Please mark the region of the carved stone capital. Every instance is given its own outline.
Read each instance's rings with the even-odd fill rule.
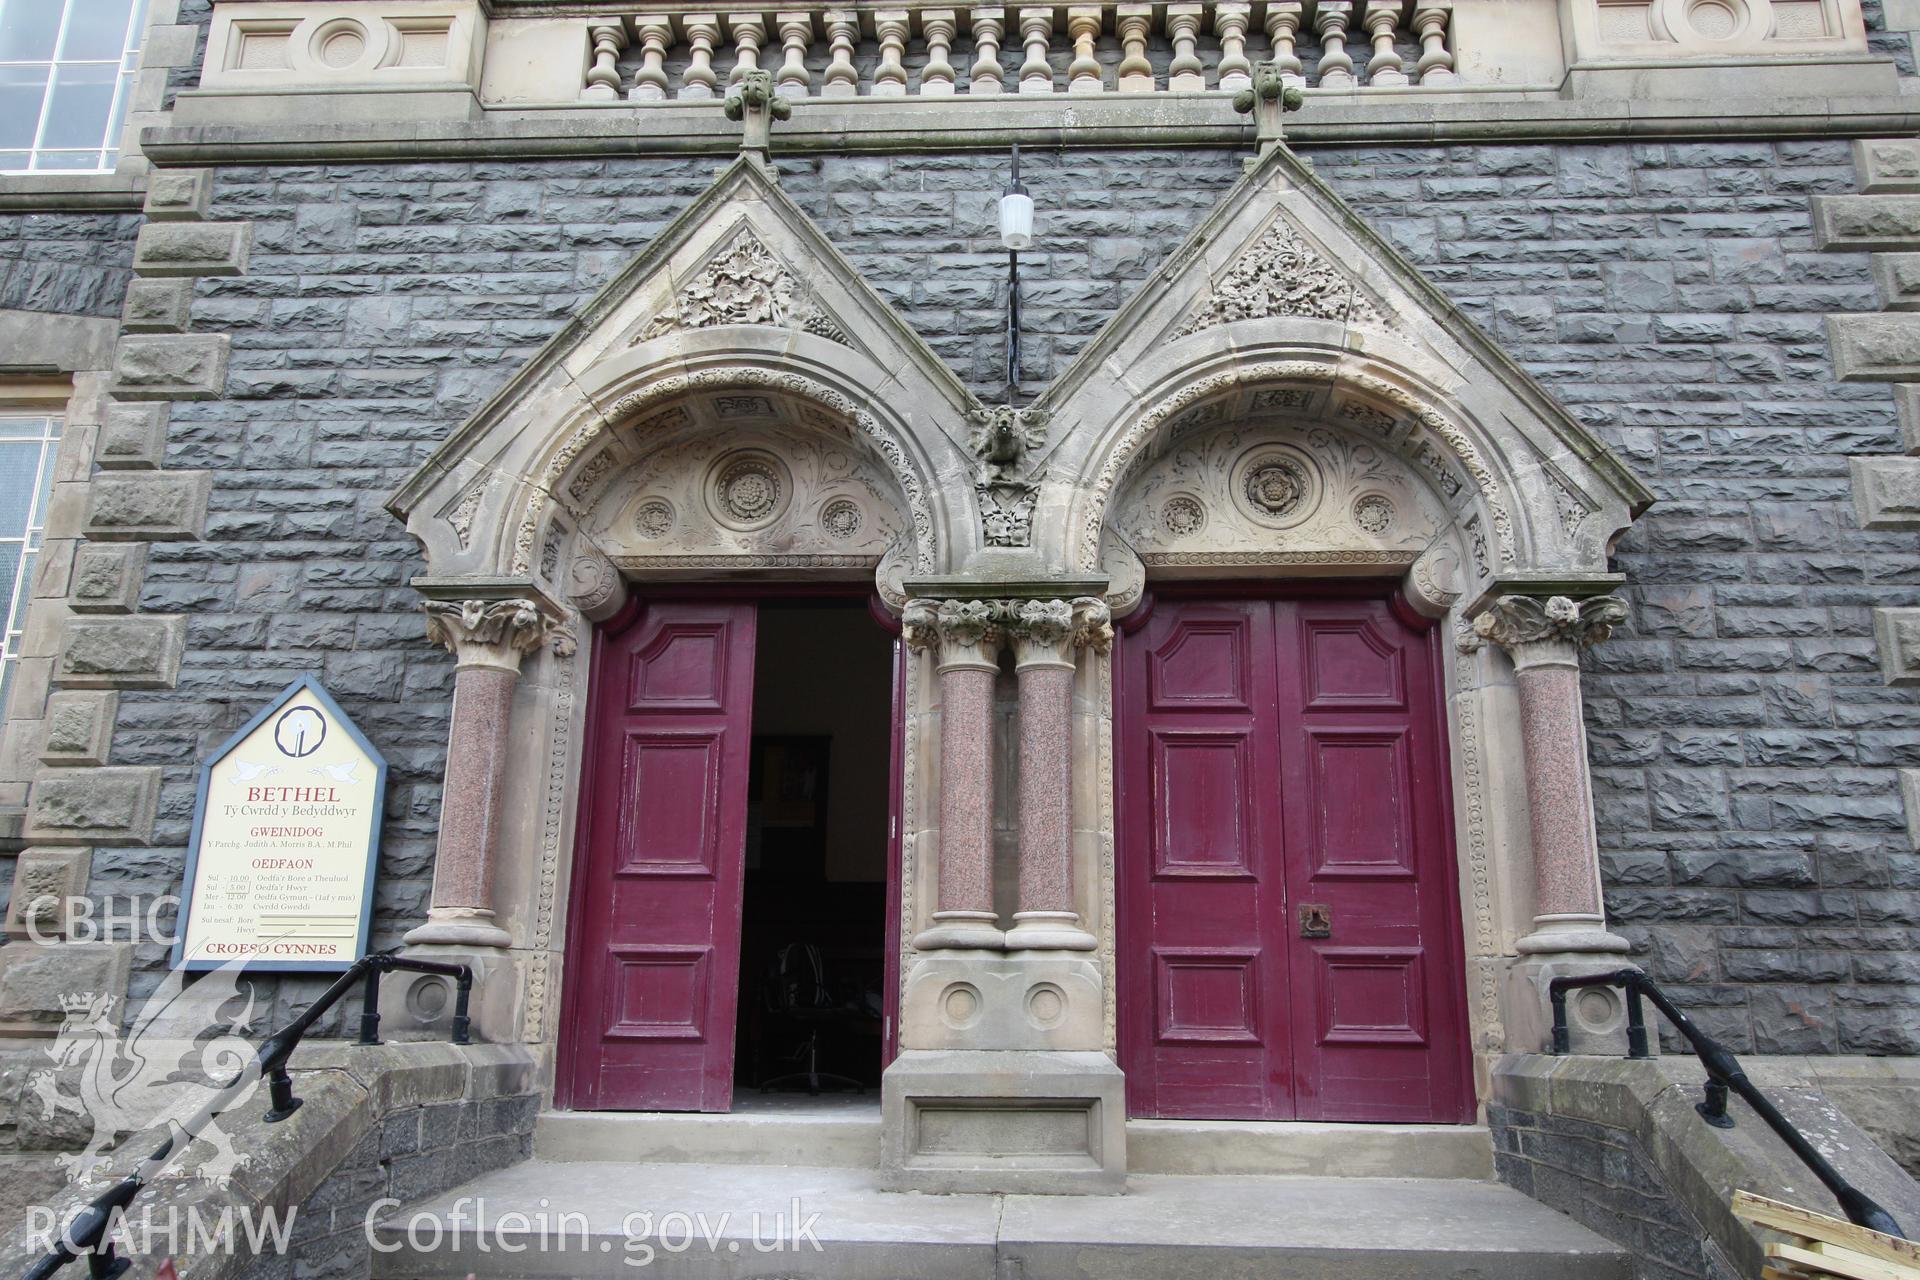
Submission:
[[[1085,648],[1101,654],[1109,653],[1114,637],[1110,608],[1105,601],[1097,597],[1079,597],[1072,601],[1074,624],[1073,644],[1078,648]]]
[[[518,673],[523,656],[551,643],[557,655],[566,656],[573,652],[574,639],[571,627],[543,611],[533,600],[521,598],[498,599],[430,600],[424,604],[428,638],[453,652],[460,667],[487,666]]]
[[[977,599],[917,600],[909,601],[902,615],[904,633],[910,649],[935,651],[942,669],[965,666],[997,666],[997,654],[1003,635],[1001,624],[1004,615],[997,602]]]
[[[1072,667],[1071,645],[1075,630],[1073,607],[1064,599],[1006,601],[1007,629],[1014,639],[1017,666],[1056,665]]]
[[[1547,661],[1574,662],[1579,652],[1603,641],[1627,618],[1626,604],[1614,595],[1599,595],[1576,601],[1568,596],[1537,597],[1517,594],[1500,597],[1474,619],[1474,634],[1507,650],[1518,668]]]

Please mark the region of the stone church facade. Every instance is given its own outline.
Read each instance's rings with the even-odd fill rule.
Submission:
[[[903,1190],[1115,1190],[1125,1181],[1128,1114],[1486,1122],[1503,1060],[1545,1049],[1549,979],[1637,964],[1740,1053],[1910,1056],[1920,1049],[1920,581],[1913,258],[1920,231],[1920,114],[1905,0],[1343,0],[738,12],[727,6],[444,0],[153,0],[116,170],[0,176],[0,399],[62,421],[0,745],[13,888],[0,969],[0,1024],[24,1042],[58,1028],[60,989],[151,990],[167,958],[152,941],[85,941],[43,898],[118,901],[179,892],[200,760],[287,682],[314,673],[390,760],[373,944],[475,965],[482,1038],[527,1048],[542,1109],[727,1108],[725,951],[739,946],[737,802],[755,601],[867,598],[893,646],[892,757],[870,771],[889,796],[883,1182]],[[1021,263],[1020,380],[1008,385],[1006,258],[994,220],[1015,143],[1038,223]],[[626,875],[662,896],[703,884],[702,933],[618,940]],[[443,985],[390,977],[388,1029],[426,1038],[447,1024]],[[1576,1049],[1612,1050],[1625,1010],[1600,989],[1573,1003]],[[1265,841],[1287,844],[1286,890],[1243,921]],[[664,825],[648,836],[595,822],[625,805]],[[273,987],[284,1019],[316,990],[289,977]]]

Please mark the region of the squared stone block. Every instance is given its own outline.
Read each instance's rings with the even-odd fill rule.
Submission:
[[[1920,314],[1856,314],[1828,315],[1827,324],[1836,375],[1843,380],[1903,380],[1920,379]]]
[[[157,332],[182,332],[187,330],[192,299],[193,282],[191,278],[167,279],[137,278],[130,282],[122,316],[122,326],[125,331],[134,333]]]
[[[76,549],[69,578],[67,603],[70,609],[83,613],[131,613],[136,608],[143,581],[149,543],[83,543]]]
[[[905,1051],[885,1070],[882,1088],[882,1155],[879,1179],[882,1190],[932,1193],[1119,1194],[1126,1188],[1125,1107],[1122,1072],[1103,1052]]]
[[[42,732],[40,760],[47,765],[76,767],[106,765],[117,710],[118,694],[112,691],[64,690],[52,693],[47,700]]]
[[[144,276],[236,276],[244,273],[252,239],[252,222],[150,222],[141,228],[136,242],[133,263],[134,273]]]
[[[159,467],[163,459],[170,409],[166,403],[114,403],[109,404],[96,438],[95,463],[103,469],[149,469]]]
[[[67,619],[54,669],[54,683],[63,688],[100,689],[123,688],[171,688],[176,682],[184,644],[186,620],[183,616],[136,615],[122,618],[92,618],[77,616]]]
[[[1866,193],[1884,194],[1920,192],[1920,142],[1913,139],[1861,139],[1853,143],[1855,167],[1861,190]]]
[[[64,999],[84,996],[125,1000],[132,953],[132,942],[61,942],[41,944],[18,940],[0,948],[0,1035],[56,1035],[66,1018]]]
[[[95,477],[89,488],[85,536],[99,541],[149,541],[198,540],[203,534],[211,483],[211,472],[157,471],[143,472],[107,472]]]
[[[1890,685],[1920,685],[1920,608],[1878,608],[1873,611],[1874,629],[1884,681]]]
[[[1910,845],[1916,851],[1920,851],[1920,769],[1901,769],[1900,774],[1900,785]]]
[[[86,848],[32,847],[22,850],[17,860],[4,927],[5,934],[12,938],[30,937],[35,942],[65,935],[70,922],[73,900],[84,896],[90,875],[91,850]]]
[[[120,340],[116,353],[111,394],[129,400],[184,400],[217,398],[224,392],[231,339],[227,334],[127,335]]]
[[[155,169],[150,175],[144,210],[148,221],[159,222],[203,219],[209,210],[214,172],[210,169],[164,170]]]
[[[162,770],[157,766],[49,769],[38,772],[31,786],[24,836],[30,841],[54,844],[143,845],[150,842],[158,801]]]
[[[1813,197],[1813,228],[1817,248],[1853,251],[1872,250],[1895,251],[1920,247],[1920,196],[1892,195],[1834,195]]]
[[[1920,458],[1877,455],[1848,458],[1856,518],[1864,529],[1920,529]]]

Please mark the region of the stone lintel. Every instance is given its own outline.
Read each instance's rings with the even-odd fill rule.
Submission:
[[[162,770],[157,766],[124,766],[100,768],[43,768],[33,779],[24,834],[29,841],[51,844],[142,845],[150,843],[158,802]]]
[[[117,347],[111,393],[124,400],[188,400],[217,398],[224,392],[231,339],[227,334],[136,334],[123,337]]]
[[[1905,530],[1920,529],[1920,458],[1889,455],[1853,456],[1848,459],[1856,516],[1862,527],[1868,529]]]
[[[150,222],[140,229],[132,262],[135,273],[144,276],[235,276],[244,274],[252,240],[252,222]]]
[[[1888,314],[1854,313],[1827,316],[1827,325],[1836,376],[1844,381],[1920,379],[1920,314],[1897,312]]]
[[[67,620],[53,676],[54,683],[62,688],[102,689],[111,688],[172,688],[176,682],[185,640],[186,618],[178,615],[135,615],[124,617],[71,617]]]
[[[197,540],[203,536],[211,485],[210,471],[111,471],[96,476],[89,487],[85,537],[103,541],[154,541]]]

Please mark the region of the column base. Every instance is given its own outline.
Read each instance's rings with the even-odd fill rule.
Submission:
[[[900,1011],[900,1043],[908,1049],[948,1051],[975,1050],[1056,1052],[1101,1050],[1104,1045],[1104,988],[1098,962],[1081,952],[1008,953],[950,950],[918,957],[909,972]]]
[[[933,925],[913,938],[912,947],[924,951],[950,949],[1004,949],[1007,934],[997,927],[997,917],[993,912],[954,910],[933,912]]]
[[[403,953],[415,959],[467,964],[475,975],[469,1003],[470,1037],[477,1043],[514,1043],[523,1041],[525,973],[531,954],[487,946],[409,945]],[[383,1041],[445,1040],[450,1033],[455,1006],[455,980],[443,976],[395,970],[380,977],[380,1035]],[[358,1030],[357,1020],[349,1024],[348,1033]]]
[[[448,946],[506,948],[512,945],[511,934],[495,924],[493,911],[477,908],[430,908],[427,921],[404,934],[404,941],[411,946],[443,945]]]
[[[921,1193],[1118,1194],[1125,1190],[1124,1078],[1104,1052],[1055,1052],[904,1050],[882,1077],[883,1136],[879,1183],[883,1190]]]
[[[1604,918],[1597,915],[1569,915],[1535,916],[1533,932],[1517,940],[1515,948],[1521,955],[1627,954],[1633,949],[1630,942],[1606,930]]]
[[[1505,975],[1508,1051],[1542,1053],[1552,1050],[1552,1015],[1549,988],[1552,979],[1612,972],[1630,965],[1619,959],[1597,954],[1529,955],[1510,962]],[[1625,997],[1619,988],[1597,987],[1574,990],[1567,993],[1567,1019],[1570,1054],[1623,1057],[1628,1051]],[[1658,1014],[1647,1004],[1650,1050],[1658,1053]]]
[[[1081,927],[1077,913],[1068,911],[1031,911],[1014,913],[1015,926],[1005,934],[1005,945],[1008,950],[1052,950],[1091,951],[1097,948],[1097,939]]]

